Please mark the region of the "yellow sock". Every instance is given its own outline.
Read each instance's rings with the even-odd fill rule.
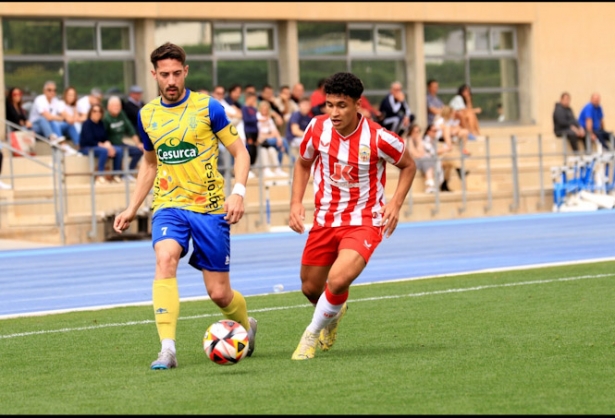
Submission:
[[[224,308],[220,308],[222,313],[226,319],[230,319],[235,321],[239,323],[248,331],[250,330],[249,319],[248,321],[247,305],[245,299],[242,294],[237,291],[233,290],[234,296],[231,302],[228,306]]]
[[[155,320],[160,340],[167,339],[175,340],[176,336],[177,321],[179,316],[180,305],[178,287],[176,278],[169,278],[167,279],[160,279],[154,280],[152,293],[153,297],[153,304],[155,316]]]

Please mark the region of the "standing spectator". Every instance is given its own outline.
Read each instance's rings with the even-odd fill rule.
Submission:
[[[28,119],[27,114],[23,106],[23,94],[22,89],[15,87],[9,89],[6,99],[6,119],[15,124],[28,129],[32,129],[32,123]],[[9,131],[16,131],[18,128],[9,127]]]
[[[49,139],[52,144],[56,145],[65,140],[65,137],[62,135],[60,123],[64,121],[60,111],[60,103],[56,96],[56,85],[54,81],[48,81],[44,83],[43,94],[37,96],[30,110],[29,120],[35,133]]]
[[[327,78],[320,78],[317,83],[317,88],[311,93],[310,98],[311,112],[310,116],[315,116],[319,115],[324,114],[324,109],[326,98],[324,91],[324,85]]]
[[[78,97],[76,89],[70,85],[64,90],[62,98],[59,102],[59,111],[64,120],[61,124],[61,130],[64,135],[69,137],[77,147],[79,144],[79,131],[81,127],[77,122],[77,115],[76,104]],[[68,147],[63,149],[68,150]],[[75,150],[74,154],[76,154]]]
[[[113,146],[109,140],[102,120],[103,116],[103,107],[99,104],[93,104],[89,110],[86,121],[83,122],[80,138],[80,147],[79,151],[84,155],[88,155],[89,151],[93,150],[94,156],[98,161],[98,172],[104,172],[108,157],[113,158],[113,171],[120,171],[123,153],[121,147]],[[103,174],[99,174],[96,180],[96,184],[106,184],[107,182]],[[122,181],[118,176],[114,176],[113,181],[120,183]]]
[[[143,154],[143,146],[133,126],[122,109],[122,103],[120,97],[116,96],[111,96],[107,103],[107,112],[103,118],[103,123],[107,133],[107,137],[111,144],[120,148],[121,152],[121,156],[123,156],[124,149],[127,149],[130,159],[129,170],[136,170],[138,164]],[[124,137],[130,137],[135,145],[125,144]],[[129,173],[127,178],[131,181],[137,180]]]
[[[258,152],[258,133],[259,131],[257,115],[258,111],[257,106],[257,93],[249,92],[245,94],[245,102],[242,108],[243,127],[246,140],[246,147],[250,156],[250,163],[251,167],[256,163]],[[250,170],[247,178],[253,178],[255,176],[252,170]]]
[[[439,87],[438,82],[434,79],[430,79],[427,83],[427,94],[426,98],[427,108],[427,121],[428,125],[433,123],[435,116],[439,115],[444,104],[441,100],[437,95]]]
[[[301,154],[294,167],[289,218],[289,228],[300,234],[304,232],[305,209],[303,201],[309,178],[313,177],[314,202],[313,223],[302,254],[300,275],[302,293],[314,307],[311,319],[291,357],[292,360],[307,360],[314,357],[317,346],[326,351],[335,343],[339,322],[348,309],[347,302],[351,285],[363,271],[383,237],[389,238],[398,225],[400,211],[414,179],[416,167],[401,137],[358,115],[363,87],[361,80],[349,73],[335,73],[325,83],[327,114],[315,117],[300,143]],[[387,162],[399,169],[398,182],[390,201],[385,201]]]
[[[102,97],[103,99],[102,91],[98,88],[92,88],[89,94],[81,98],[77,102],[77,111],[78,115],[77,119],[78,127],[77,129],[80,131],[81,124],[86,120],[89,112],[90,107],[95,104],[102,104]]]
[[[291,98],[294,103],[298,106],[300,101],[303,96],[304,98],[305,90],[303,84],[299,82],[298,82],[293,85],[291,92]]]
[[[288,177],[288,174],[281,169],[281,165],[282,155],[284,151],[284,139],[280,134],[278,128],[273,120],[271,107],[267,100],[263,100],[258,103],[258,111],[257,116],[259,133],[258,134],[258,144],[266,151],[259,154],[262,158],[261,165],[265,167],[263,172],[265,177],[273,177],[277,176],[284,177]]]
[[[284,122],[283,116],[281,110],[277,106],[275,102],[274,90],[271,85],[265,84],[262,89],[259,98],[259,102],[265,100],[270,104],[271,115],[277,127],[279,128],[283,126]]]
[[[409,130],[408,147],[411,156],[414,160],[418,171],[420,171],[424,178],[425,193],[434,193],[436,190],[434,176],[437,161],[436,153],[431,140],[425,141],[422,135],[420,126],[416,124],[412,124]]]
[[[307,127],[312,119],[310,115],[310,99],[304,96],[299,103],[299,109],[292,114],[286,127],[285,137],[290,147],[290,149],[297,150]]]
[[[584,148],[586,148],[585,139],[585,130],[579,123],[575,117],[573,111],[570,106],[571,98],[570,93],[564,92],[561,96],[559,102],[555,104],[553,115],[554,132],[557,137],[566,137],[575,155],[579,153],[579,142],[582,142]]]
[[[142,99],[143,91],[141,87],[137,85],[130,86],[129,94],[126,100],[122,104],[122,108],[124,112],[136,131],[137,127],[138,111],[145,105]]]
[[[482,112],[482,108],[473,106],[472,94],[469,85],[463,84],[458,89],[457,95],[454,96],[449,103],[449,105],[455,112],[455,118],[459,120],[462,128],[468,129],[469,133],[468,137],[471,141],[476,139],[476,135],[480,135],[477,115]]]
[[[590,102],[585,105],[580,114],[578,122],[580,126],[584,128],[587,133],[589,133],[592,141],[598,140],[604,149],[610,149],[609,138],[610,132],[605,131],[605,127],[603,114],[603,110],[600,104],[601,96],[597,93],[593,93],[590,98]]]
[[[381,125],[385,128],[403,137],[406,136],[406,133],[414,117],[408,104],[406,101],[402,84],[398,81],[394,81],[390,87],[390,91],[381,102],[380,107],[380,111],[382,114],[382,120]]]

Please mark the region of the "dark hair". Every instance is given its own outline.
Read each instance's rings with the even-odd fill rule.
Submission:
[[[324,86],[325,94],[340,95],[344,95],[356,100],[361,98],[364,88],[360,79],[352,73],[340,72],[331,76],[325,81]]]
[[[244,90],[251,88],[254,88],[256,91],[256,89],[255,85],[251,84],[247,84],[244,86]]]
[[[12,87],[8,90],[8,94],[6,98],[7,104],[11,104],[13,103],[12,96],[13,92],[16,91],[20,91],[22,92],[22,96],[19,101],[18,105],[20,111],[23,111],[23,91],[21,88],[17,87]]]
[[[173,59],[181,62],[182,66],[185,66],[186,54],[183,48],[177,45],[168,42],[156,48],[151,54],[150,57],[151,62],[156,70],[158,61],[166,59]]]
[[[256,93],[252,92],[249,92],[245,93],[245,99],[247,99],[253,97],[258,97]]]
[[[467,105],[466,100],[462,93],[463,93],[463,91],[467,89],[471,95],[471,93],[470,86],[467,84],[462,84],[458,89],[457,94],[462,97],[463,100]]]
[[[304,102],[306,102],[311,103],[311,99],[310,98],[306,96],[303,96],[299,99],[299,103]]]
[[[408,131],[409,136],[411,133],[412,135],[412,133],[415,128],[419,128],[419,133],[420,131],[420,126],[418,124],[414,123],[412,123],[409,128]]]
[[[317,84],[317,88],[320,88],[324,86],[327,79],[326,78],[322,78],[318,80]]]
[[[227,92],[229,92],[229,93],[238,88],[242,88],[240,84],[236,83],[232,84],[228,89]]]
[[[433,124],[428,124],[424,132],[424,135],[427,135],[428,133],[434,126]]]
[[[427,86],[429,87],[432,83],[437,82],[437,80],[432,78],[433,79],[429,79],[427,82]]]
[[[560,99],[562,99],[566,96],[570,96],[571,95],[567,92],[563,92],[560,97]]]
[[[104,109],[102,105],[98,104],[95,104],[91,106],[88,112],[88,116],[87,114],[88,119],[91,119],[91,115],[93,110],[98,107],[99,109],[100,107],[101,115],[104,116]]]
[[[73,90],[75,92],[75,96],[72,103],[67,103],[67,104],[72,106],[75,105],[78,99],[78,94],[76,88],[72,86],[67,86],[69,87],[66,87],[63,93],[63,99],[65,99],[66,95],[69,90]]]
[[[269,84],[264,84],[261,89],[261,93],[264,90],[268,89],[272,89],[273,91],[273,87]]]

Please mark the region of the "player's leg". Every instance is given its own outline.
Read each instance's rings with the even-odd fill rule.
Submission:
[[[179,261],[187,252],[189,236],[188,224],[182,215],[183,211],[176,209],[161,209],[156,212],[152,220],[152,238],[156,256],[156,268],[152,291],[152,296],[156,325],[161,345],[161,350],[157,359],[151,365],[151,369],[168,369],[177,367],[176,352],[176,331],[180,308],[179,294],[176,274]]]
[[[189,213],[193,243],[193,251],[189,263],[194,267],[202,271],[204,283],[208,294],[211,299],[220,309],[225,318],[233,320],[239,323],[247,330],[250,337],[250,344],[247,355],[251,356],[254,350],[257,321],[248,316],[247,304],[243,295],[239,292],[232,289],[230,281],[230,225],[223,219],[224,215],[217,215],[193,213]]]

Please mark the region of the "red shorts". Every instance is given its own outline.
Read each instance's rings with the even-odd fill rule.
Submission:
[[[303,265],[324,266],[332,265],[337,257],[340,250],[345,249],[351,249],[357,251],[364,259],[367,263],[376,248],[382,240],[382,228],[373,226],[354,226],[332,227],[324,227],[314,224],[309,233],[307,241],[303,252],[302,261]]]

